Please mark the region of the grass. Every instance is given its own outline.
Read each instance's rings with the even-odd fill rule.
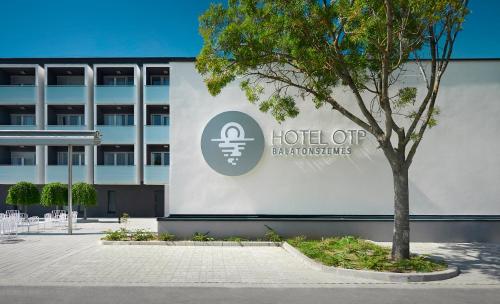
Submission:
[[[410,259],[396,262],[390,259],[390,249],[365,240],[350,236],[336,238],[327,238],[320,240],[308,240],[302,236],[287,240],[289,244],[293,246],[310,258],[315,260],[325,265],[351,269],[396,272],[430,272],[443,270],[448,267],[444,262],[432,260],[426,256],[420,255],[412,255]]]

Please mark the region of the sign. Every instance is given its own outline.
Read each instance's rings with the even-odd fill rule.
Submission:
[[[210,120],[203,131],[201,141],[201,148],[204,159],[212,169],[221,174],[231,176],[238,176],[247,173],[255,167],[261,158],[264,147],[264,138],[262,130],[258,124],[253,118],[246,114],[238,111],[227,111],[217,115]]]
[[[273,130],[272,137],[272,143],[271,152],[272,156],[327,156],[350,155],[352,152],[352,146],[359,144],[362,139],[366,137],[366,131],[363,130],[351,129],[346,130],[342,129],[333,130],[329,132],[322,130],[292,130]]]

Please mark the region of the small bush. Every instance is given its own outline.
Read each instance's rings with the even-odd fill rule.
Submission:
[[[31,205],[36,204],[40,202],[40,194],[37,188],[34,184],[27,182],[19,182],[9,187],[8,192],[6,199],[6,203],[10,205],[18,205],[16,206],[25,205]]]
[[[216,240],[214,238],[209,236],[209,232],[204,233],[196,232],[195,232],[192,237],[192,241],[212,241]]]
[[[127,224],[129,220],[129,214],[127,213],[123,213],[120,218],[120,223]]]
[[[165,233],[159,233],[158,236],[158,240],[163,241],[174,241],[175,239],[175,235],[173,234],[171,234],[167,232]]]
[[[68,191],[67,186],[63,184],[58,182],[53,182],[55,183],[50,183],[45,185],[42,190],[40,202],[43,206],[47,207],[56,206],[60,206],[60,207],[68,205]]]
[[[264,239],[271,242],[282,242],[283,240],[281,236],[273,229],[270,227],[266,225],[264,226],[268,229],[264,236]]]
[[[234,242],[240,243],[245,241],[249,241],[248,239],[236,236],[231,236],[233,237],[229,237],[225,239],[225,241]]]
[[[126,229],[122,228],[119,229],[114,231],[110,230],[106,231],[106,235],[102,238],[105,240],[112,241],[124,241],[129,240],[129,233]]]
[[[131,240],[136,241],[150,241],[156,239],[156,237],[154,233],[143,229],[140,229],[133,231],[130,236]]]

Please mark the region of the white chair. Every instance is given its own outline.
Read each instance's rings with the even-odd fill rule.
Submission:
[[[43,225],[44,223],[44,229],[46,229],[47,225],[48,225],[52,226],[53,222],[53,218],[52,213],[45,213],[44,216],[44,220]]]

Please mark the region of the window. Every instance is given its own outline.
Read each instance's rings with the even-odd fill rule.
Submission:
[[[33,75],[13,75],[10,77],[10,81],[11,85],[22,86],[34,86],[35,84],[35,76]]]
[[[15,152],[11,152],[11,163],[12,165],[23,166],[30,166],[35,165],[35,152],[25,152],[17,151]]]
[[[155,75],[151,75],[150,78],[151,85],[168,85],[169,83],[169,76]]]
[[[56,76],[57,80],[57,85],[60,86],[80,86],[84,85],[85,81],[84,80],[84,76]]]
[[[151,114],[151,125],[169,125],[169,115],[167,114]]]
[[[118,126],[125,125],[134,125],[134,115],[132,114],[104,114],[104,125],[114,125]]]
[[[107,86],[129,86],[134,85],[134,77],[132,76],[104,76],[103,80],[103,84]]]
[[[73,152],[72,155],[72,164],[76,166],[84,166],[85,164],[85,156],[84,152]],[[57,154],[57,165],[67,165],[68,163],[68,158],[67,160],[68,152],[66,151],[58,151]]]
[[[151,165],[156,166],[168,166],[169,164],[169,152],[151,152]]]
[[[115,191],[109,190],[107,193],[107,202],[108,200],[107,209],[107,213],[110,214],[115,214],[116,212],[116,193]]]
[[[117,166],[133,166],[134,164],[134,153],[132,152],[104,152],[104,165]]]
[[[57,114],[57,125],[83,125],[84,123],[84,115],[82,114]]]
[[[11,114],[11,125],[35,125],[35,120],[36,122],[35,115],[35,114]]]

